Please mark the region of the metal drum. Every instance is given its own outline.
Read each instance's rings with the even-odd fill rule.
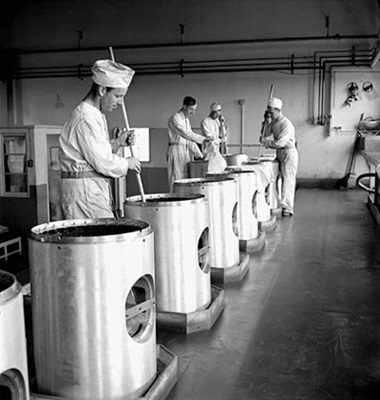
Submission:
[[[226,154],[228,155],[223,155],[224,159],[226,160],[227,166],[238,166],[242,164],[244,162],[248,162],[249,160],[249,156],[246,154]]]
[[[146,196],[146,201],[142,203],[140,195],[127,198],[124,204],[124,210],[126,217],[143,220],[149,223],[153,227],[155,238],[155,271],[157,308],[158,312],[171,312],[188,313],[207,308],[211,301],[211,285],[209,255],[209,226],[208,205],[205,196],[200,194],[188,194],[184,195],[170,194],[151,194]]]
[[[190,178],[201,178],[206,176],[208,169],[208,163],[210,163],[206,160],[194,160],[189,163],[190,174]]]
[[[278,161],[274,160],[260,160],[259,164],[267,166],[271,173],[271,177],[268,190],[268,196],[269,206],[271,210],[281,209],[281,202],[280,198],[282,181],[281,180],[281,176],[279,172],[279,165]]]
[[[245,162],[239,167],[243,170],[255,171],[257,176],[257,189],[258,193],[257,198],[257,218],[259,222],[265,222],[271,220],[271,212],[269,195],[270,191],[270,186],[272,173],[270,167],[267,165],[250,161],[252,162]]]
[[[153,231],[146,222],[134,220],[87,219],[62,221],[37,226],[32,229],[29,236],[29,254],[31,281],[34,349],[37,391],[42,394],[60,397],[71,400],[106,400],[137,399],[145,392],[156,378],[157,366],[154,283],[154,254]]]
[[[0,271],[0,399],[9,400],[29,400],[29,390],[27,364],[27,356],[24,314],[23,297],[20,284],[17,281],[15,276],[4,271]]]
[[[236,180],[232,178],[206,177],[206,178],[178,180],[174,182],[173,188],[173,192],[178,195],[196,193],[205,195],[208,201],[208,206],[210,222],[210,266],[213,268],[228,268],[237,265],[240,259],[239,248],[237,213],[237,185]]]
[[[237,168],[232,168],[224,172],[222,176],[227,173],[229,177],[236,179],[237,184],[238,202],[238,206],[237,210],[238,214],[238,233],[239,240],[249,240],[257,238],[259,234],[258,230],[257,207],[257,198],[258,194],[257,187],[257,177],[256,172]]]

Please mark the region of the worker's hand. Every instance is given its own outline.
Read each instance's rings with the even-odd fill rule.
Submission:
[[[212,136],[207,136],[204,141],[205,143],[210,142],[216,141],[214,140],[216,139]]]
[[[129,164],[128,168],[133,170],[140,174],[141,171],[141,165],[140,160],[135,157],[128,157],[127,159]]]
[[[261,136],[260,138],[260,142],[263,146],[264,145],[265,148],[268,148],[269,146],[269,140],[263,136]]]
[[[268,138],[262,137],[260,140],[261,144],[264,145],[265,148],[269,148],[270,140],[266,139]]]
[[[120,146],[134,146],[135,144],[136,136],[134,130],[128,130],[124,128],[119,128],[119,135],[117,139],[117,143],[118,142]]]
[[[269,120],[271,117],[271,112],[268,110],[266,110],[264,114],[264,120]]]

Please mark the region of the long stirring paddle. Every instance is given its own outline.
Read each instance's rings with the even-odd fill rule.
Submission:
[[[141,176],[139,172],[136,172],[136,176],[140,194],[142,202],[145,202],[146,200],[143,186]],[[125,124],[127,130],[129,131],[130,129],[128,118],[126,110],[124,101],[122,101],[121,106]],[[112,47],[109,47],[109,51],[110,55],[112,61],[115,61],[115,59]],[[133,158],[134,156],[133,146],[130,146],[130,151]],[[120,196],[122,195],[119,190],[118,197],[119,202],[120,200]]]

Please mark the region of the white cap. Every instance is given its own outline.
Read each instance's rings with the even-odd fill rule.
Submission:
[[[268,106],[271,107],[281,110],[282,108],[283,103],[281,99],[273,97],[268,100]]]
[[[211,104],[210,107],[211,112],[218,111],[220,111],[222,108],[219,102],[215,102]]]
[[[115,62],[111,60],[99,60],[94,63],[92,70],[93,74],[91,79],[97,84],[101,86],[115,88],[128,88],[132,79],[134,74],[134,70],[122,64]]]

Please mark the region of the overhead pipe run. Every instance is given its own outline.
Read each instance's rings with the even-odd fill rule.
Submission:
[[[341,35],[337,34],[333,36],[310,36],[298,37],[266,38],[255,39],[237,40],[214,41],[192,42],[168,43],[142,44],[132,45],[112,46],[114,50],[133,50],[163,48],[189,47],[212,46],[237,45],[263,44],[267,43],[300,42],[311,41],[309,42],[322,41],[327,41],[350,40],[377,39],[379,35],[375,34],[369,35],[365,34],[359,35]],[[17,55],[60,53],[70,53],[98,51],[103,51],[104,47],[98,47],[78,48],[46,49],[24,50],[15,51],[16,56]]]
[[[182,59],[178,62],[147,63],[133,64],[129,65],[135,70],[137,75],[179,75],[182,77],[187,74],[223,73],[240,72],[277,71],[288,71],[293,74],[294,71],[307,70],[318,70],[320,75],[320,82],[323,71],[323,66],[322,59],[317,60],[315,56],[305,57],[296,57],[293,55],[289,57],[266,58],[248,59],[213,60],[193,61],[186,61]],[[86,66],[82,64],[74,66],[44,67],[21,68],[13,71],[12,75],[12,79],[59,78],[77,77],[80,79],[91,76],[91,66]],[[345,65],[358,65],[357,62],[362,60],[357,56],[353,59],[350,54],[341,58]],[[370,66],[370,54],[366,60],[365,58],[366,65]],[[331,58],[334,59],[340,57],[333,53]]]

